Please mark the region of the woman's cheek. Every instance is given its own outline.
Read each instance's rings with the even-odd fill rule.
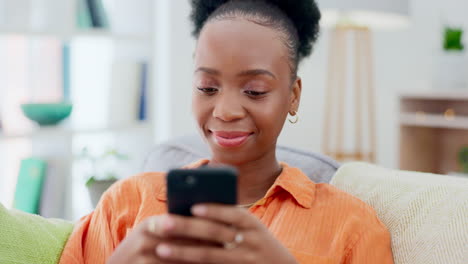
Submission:
[[[210,98],[206,96],[194,95],[193,99],[192,108],[193,113],[196,121],[201,127],[206,123],[208,119],[211,115],[210,111],[212,102],[209,102],[211,101],[206,99]]]

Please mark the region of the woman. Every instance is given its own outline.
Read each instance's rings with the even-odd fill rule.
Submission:
[[[389,233],[369,206],[327,184],[315,184],[300,171],[276,160],[275,152],[277,139],[288,115],[296,116],[299,106],[302,86],[301,79],[296,75],[299,61],[308,55],[317,36],[320,14],[315,3],[311,0],[282,1],[252,0],[192,0],[193,9],[192,18],[197,39],[193,92],[193,112],[201,132],[212,151],[212,158],[187,166],[192,169],[204,165],[228,164],[236,167],[239,172],[239,206],[197,205],[192,210],[196,217],[188,218],[167,214],[164,173],[147,173],[121,181],[106,192],[95,211],[82,219],[75,229],[63,252],[60,263],[184,263],[393,263]]]

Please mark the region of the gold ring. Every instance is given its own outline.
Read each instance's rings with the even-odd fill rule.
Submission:
[[[244,237],[242,233],[240,232],[238,232],[235,236],[234,240],[231,242],[225,242],[223,245],[225,249],[232,249],[236,248],[244,241]]]

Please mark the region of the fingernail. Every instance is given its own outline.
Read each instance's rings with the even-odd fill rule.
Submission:
[[[174,220],[168,216],[164,219],[164,228],[165,230],[169,230],[173,228],[175,225]]]
[[[170,247],[169,247],[166,245],[158,245],[156,249],[157,254],[161,257],[169,257],[171,255],[171,251]]]
[[[207,207],[203,205],[197,205],[193,207],[192,208],[192,213],[195,215],[202,216],[206,215],[207,211]]]

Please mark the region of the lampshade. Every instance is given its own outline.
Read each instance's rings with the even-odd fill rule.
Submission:
[[[408,0],[316,0],[322,12],[322,26],[333,26],[341,22],[349,23],[366,26],[375,29],[397,29],[405,27],[409,24],[409,4]]]

